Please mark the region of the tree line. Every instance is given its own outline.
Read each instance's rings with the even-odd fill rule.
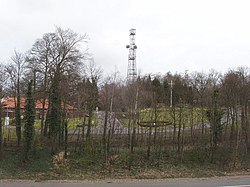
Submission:
[[[1,64],[0,73],[0,98],[8,96],[16,98],[15,111],[16,145],[18,150],[25,146],[24,160],[28,160],[30,150],[35,148],[37,144],[50,148],[51,154],[55,154],[64,148],[66,158],[68,150],[75,146],[75,151],[82,156],[87,152],[103,155],[103,159],[107,167],[111,167],[113,156],[121,153],[121,150],[126,150],[129,168],[133,166],[133,156],[142,149],[148,160],[154,159],[158,161],[171,151],[176,152],[179,162],[185,162],[184,155],[187,150],[200,150],[207,154],[207,158],[210,162],[229,163],[236,166],[240,159],[240,155],[248,155],[250,150],[249,105],[250,72],[248,67],[241,67],[222,73],[212,70],[207,73],[201,72],[195,72],[175,73],[167,72],[163,75],[152,74],[148,75],[138,75],[137,79],[128,83],[125,78],[120,77],[118,71],[103,78],[102,69],[95,64],[85,45],[87,39],[87,35],[80,35],[69,29],[65,30],[57,27],[54,32],[44,34],[41,38],[37,39],[29,51],[22,53],[15,51],[10,63],[5,65]],[[67,109],[67,104],[74,107],[74,118],[81,119],[81,137],[76,137],[78,144],[68,144],[69,128],[68,130],[69,116]],[[41,101],[43,107],[40,112],[39,131],[34,129],[35,115],[35,100]],[[20,97],[26,97],[26,105],[24,115],[24,125],[21,124]],[[0,159],[4,153],[3,148],[3,118],[0,118]],[[92,134],[93,120],[97,120],[102,131],[101,135]],[[115,128],[118,120],[127,129],[126,133],[115,133]],[[98,121],[97,106],[102,113],[102,120]],[[3,110],[3,106],[0,106],[0,114]],[[45,109],[47,101],[49,108]]]

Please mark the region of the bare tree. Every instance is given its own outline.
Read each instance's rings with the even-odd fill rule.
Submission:
[[[93,115],[93,111],[96,109],[98,101],[98,81],[100,80],[102,73],[102,69],[98,66],[95,63],[93,58],[88,59],[88,63],[85,67],[85,72],[87,79],[87,99],[87,103],[86,103],[88,115],[88,121],[86,137],[88,140],[90,137]]]
[[[113,113],[115,113],[114,108],[115,110],[115,95],[116,79],[117,74],[115,72],[114,74],[106,79],[101,87],[99,96],[100,98],[100,104],[101,106],[104,110],[104,115],[103,130],[102,141],[104,154],[105,162],[107,166],[109,165],[108,160],[109,162],[110,152],[110,147],[112,143],[111,141],[113,132],[112,124],[113,126],[113,121],[116,115]]]
[[[250,69],[245,67],[239,67],[237,70],[238,75],[240,79],[240,89],[239,91],[240,97],[239,101],[241,110],[241,123],[244,135],[245,142],[246,148],[246,150],[249,154],[250,150],[250,135],[249,137],[250,129],[250,124],[248,110],[249,106],[249,102],[248,104],[250,98],[249,94],[250,76]]]
[[[51,82],[52,60],[50,55],[52,51],[51,48],[55,38],[55,33],[45,33],[42,39],[38,39],[33,45],[31,49],[28,53],[27,58],[28,66],[33,68],[38,74],[37,84],[38,88],[39,96],[37,96],[37,99],[40,99],[42,104],[41,119],[41,137],[47,134],[47,128],[44,128],[45,114],[45,109],[46,101],[48,98],[49,91],[49,87],[51,83]],[[36,81],[34,81],[34,84],[36,84]]]
[[[19,52],[15,51],[14,50],[14,55],[11,57],[12,63],[7,65],[5,68],[7,73],[8,73],[9,78],[12,83],[14,87],[14,94],[16,98],[16,106],[15,113],[16,129],[17,141],[17,145],[20,146],[21,138],[21,120],[20,101],[21,94],[20,91],[20,82],[23,76],[23,75],[25,68],[25,58],[23,54]]]
[[[57,27],[54,33],[48,33],[44,34],[42,38],[37,40],[28,54],[27,60],[30,64],[30,66],[37,67],[40,80],[38,80],[40,85],[40,95],[43,107],[41,118],[41,134],[47,135],[47,122],[44,128],[45,114],[45,110],[46,100],[49,99],[49,96],[51,84],[55,76],[58,76],[60,83],[62,75],[66,75],[75,72],[80,73],[79,70],[82,70],[83,60],[84,60],[86,51],[81,51],[83,46],[82,43],[85,39],[86,35],[82,36],[76,33],[69,29],[64,30],[59,27]]]
[[[206,91],[209,81],[208,83],[208,78],[204,73],[194,72],[192,75],[192,80],[191,84],[195,91],[198,96],[196,103],[201,107],[201,116],[202,130],[202,134],[206,133],[205,132],[205,101]]]
[[[41,91],[41,100],[43,104],[42,116],[41,125],[41,130],[42,134],[47,135],[47,129],[49,126],[49,132],[50,136],[53,140],[52,152],[56,152],[57,147],[56,140],[61,141],[60,130],[63,126],[61,122],[62,114],[62,110],[61,106],[62,98],[69,98],[65,96],[69,90],[64,88],[69,88],[62,85],[63,80],[66,76],[76,72],[78,74],[80,74],[81,67],[85,58],[86,51],[82,51],[82,45],[86,35],[82,36],[76,33],[69,29],[64,30],[59,27],[57,27],[54,33],[46,33],[42,38],[37,40],[28,54],[27,60],[31,66],[35,66],[39,67],[38,78],[40,75],[39,85],[37,89]],[[44,125],[45,115],[45,106],[48,99],[49,101],[49,109],[46,116],[47,119]],[[62,102],[66,102],[65,100]]]
[[[3,138],[2,125],[2,100],[4,96],[3,92],[4,84],[6,80],[4,69],[2,65],[0,63],[0,160],[2,159],[3,155],[2,143],[3,141],[2,142]]]

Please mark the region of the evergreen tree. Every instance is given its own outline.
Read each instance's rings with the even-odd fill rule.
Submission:
[[[28,85],[28,90],[26,95],[27,99],[26,102],[24,119],[25,119],[24,131],[25,149],[25,154],[24,152],[25,158],[23,159],[27,160],[28,158],[28,154],[31,148],[34,136],[34,131],[35,113],[35,102],[33,97],[32,86],[32,81],[30,81]]]
[[[169,84],[168,79],[164,79],[163,84],[163,94],[164,102],[166,105],[167,103],[169,107],[170,101],[170,95],[171,89],[170,91],[171,87]]]
[[[98,94],[97,81],[95,77],[92,77],[91,80],[87,80],[87,86],[88,92],[87,99],[88,97],[87,106],[88,116],[89,114],[88,122],[86,138],[89,139],[90,137],[91,127],[92,123],[91,125],[93,115],[93,111],[94,111],[98,103]]]
[[[51,153],[53,154],[57,152],[58,146],[57,139],[58,141],[61,124],[62,114],[61,103],[61,99],[60,78],[59,80],[60,73],[58,72],[57,71],[53,79],[51,87],[50,104],[50,111],[48,119],[49,119],[49,138],[51,141]]]
[[[152,82],[153,91],[155,96],[154,97],[156,98],[154,98],[156,102],[156,104],[157,104],[163,101],[163,92],[162,85],[160,81],[156,76]]]

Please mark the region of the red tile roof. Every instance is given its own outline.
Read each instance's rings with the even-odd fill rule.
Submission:
[[[15,109],[17,98],[9,97],[8,98],[4,98],[2,102],[0,100],[0,104],[4,107],[3,108]],[[42,100],[36,100],[35,107],[37,109],[42,109],[43,107],[43,105]],[[20,98],[20,108],[23,109],[25,108],[26,100],[26,98]],[[74,107],[68,104],[66,104],[66,109],[70,110],[74,110]],[[45,107],[43,108],[48,109],[48,100],[45,101]]]

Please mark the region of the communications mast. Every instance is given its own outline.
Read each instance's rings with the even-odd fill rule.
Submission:
[[[130,29],[129,32],[130,44],[125,47],[129,49],[128,61],[127,76],[127,80],[128,82],[132,82],[136,80],[137,75],[136,60],[136,52],[137,46],[135,45],[135,41],[136,29]]]

